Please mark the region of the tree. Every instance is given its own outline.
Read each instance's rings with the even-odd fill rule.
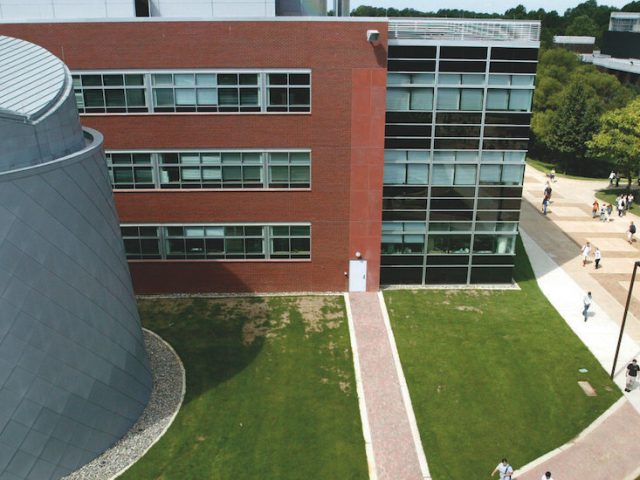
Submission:
[[[640,12],[640,0],[636,0],[629,3],[622,7],[621,11],[626,12]]]
[[[598,26],[589,16],[585,15],[582,15],[575,17],[567,27],[564,34],[571,36],[588,36],[597,37],[600,32]]]
[[[599,113],[595,102],[587,96],[585,86],[580,83],[575,82],[570,84],[563,95],[558,109],[551,118],[551,129],[548,141],[549,148],[561,154],[566,171],[584,173],[584,161],[587,151],[586,143],[597,130]]]
[[[596,157],[607,159],[614,162],[618,169],[628,177],[628,190],[630,190],[632,175],[640,169],[640,97],[631,102],[625,107],[608,112],[601,116],[599,130],[587,144],[590,154]]]

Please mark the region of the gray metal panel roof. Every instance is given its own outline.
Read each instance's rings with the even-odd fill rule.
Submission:
[[[0,35],[0,114],[16,115],[33,120],[47,112],[63,93],[68,80],[68,72],[62,61],[43,48],[25,41]]]

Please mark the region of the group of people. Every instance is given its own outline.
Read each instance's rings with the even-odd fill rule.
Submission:
[[[619,195],[616,199],[616,206],[619,218],[625,215],[627,210],[631,208],[634,198],[633,194],[629,193],[630,194],[623,194]]]
[[[587,241],[581,248],[581,252],[583,263],[583,268],[588,262],[591,254],[592,248],[591,243]],[[600,268],[600,263],[602,256],[600,249],[596,246],[594,252],[594,257],[595,269]]]
[[[610,204],[603,203],[601,206],[597,200],[595,200],[592,206],[592,218],[600,217],[600,221],[607,222],[609,221],[614,207]]]
[[[498,472],[500,480],[511,480],[513,475],[514,471],[512,467],[508,462],[507,458],[503,458],[501,461],[491,473],[491,478]],[[547,471],[542,475],[541,480],[553,480],[552,476],[550,471]]]

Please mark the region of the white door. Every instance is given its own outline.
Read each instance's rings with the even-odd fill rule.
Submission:
[[[366,291],[367,260],[350,260],[349,265],[349,292],[362,292]]]

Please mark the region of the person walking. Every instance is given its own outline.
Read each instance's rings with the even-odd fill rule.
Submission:
[[[598,202],[596,198],[592,206],[592,218],[596,218],[600,209],[599,203]]]
[[[513,468],[509,464],[506,458],[503,458],[499,464],[495,468],[491,474],[492,478],[498,471],[500,480],[511,480],[513,473]]]
[[[541,480],[553,480],[553,479],[549,470],[542,475]]]
[[[606,222],[607,220],[607,205],[603,203],[600,209],[600,221],[602,222]]]
[[[601,259],[601,253],[598,247],[595,247],[594,257],[595,263],[595,268],[596,270],[599,268],[599,264]]]
[[[545,195],[542,202],[542,213],[545,215],[547,215],[548,211],[548,207],[550,202],[549,197]]]
[[[624,201],[621,195],[616,198],[616,203],[618,215],[618,217],[622,217],[624,213]]]
[[[636,232],[636,227],[633,221],[631,221],[629,226],[627,230],[627,238],[630,245],[634,240],[634,236]]]
[[[584,297],[583,302],[584,307],[583,310],[582,315],[583,313],[584,321],[586,322],[588,318],[588,311],[592,302],[592,296],[591,292],[587,292],[589,293]]]
[[[611,171],[610,175],[609,176],[609,184],[610,186],[613,185],[616,175],[615,171]]]
[[[639,369],[640,371],[640,365],[638,365],[637,360],[633,358],[632,362],[627,365],[626,379],[626,383],[625,392],[630,392],[635,386]]]
[[[611,213],[612,215],[613,208],[612,204],[608,204],[606,210],[607,210],[607,214],[606,221],[610,221]]]
[[[590,242],[587,241],[585,245],[582,247],[581,251],[583,262],[583,268],[586,264],[591,251],[591,246]]]

